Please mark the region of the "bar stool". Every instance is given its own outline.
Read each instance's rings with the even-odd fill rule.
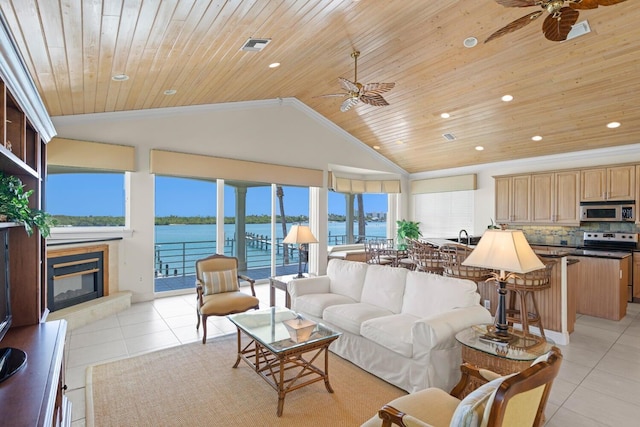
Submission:
[[[530,334],[529,326],[534,325],[538,326],[541,336],[545,337],[543,326],[534,293],[541,290],[548,289],[551,285],[551,271],[556,261],[546,261],[540,260],[545,264],[545,268],[526,273],[520,276],[513,276],[508,279],[506,286],[508,292],[509,302],[506,312],[507,316],[507,323],[511,326],[515,323],[520,323],[524,331]],[[527,306],[527,299],[528,295],[533,307]],[[516,307],[516,299],[519,303]],[[529,311],[532,307],[534,312]]]
[[[472,251],[472,248],[465,245],[453,244],[440,246],[440,253],[442,260],[443,276],[460,278],[465,279],[469,279],[477,283],[486,280],[492,276],[492,270],[484,268],[461,265]]]
[[[416,265],[416,270],[419,271],[442,275],[443,273],[442,257],[439,248],[428,243],[422,242],[416,242],[414,249],[413,258]]]

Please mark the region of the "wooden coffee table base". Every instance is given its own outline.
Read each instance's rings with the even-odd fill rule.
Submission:
[[[277,416],[281,416],[283,412],[284,400],[287,393],[316,382],[323,381],[328,392],[333,394],[333,390],[329,382],[328,359],[327,351],[329,346],[337,337],[316,342],[305,344],[278,354],[275,354],[248,335],[249,341],[244,347],[242,343],[242,332],[239,327],[237,332],[238,348],[238,356],[233,368],[237,368],[242,359],[257,373],[278,392]],[[324,370],[319,369],[314,363],[324,352]],[[306,353],[312,353],[311,358],[307,359],[302,356]]]

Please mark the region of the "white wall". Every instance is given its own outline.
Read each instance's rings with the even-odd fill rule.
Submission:
[[[482,234],[490,223],[490,219],[495,217],[495,185],[493,177],[499,175],[546,171],[626,163],[640,163],[640,143],[620,147],[605,149],[590,150],[561,155],[539,157],[508,162],[494,163],[471,167],[460,168],[412,174],[410,180],[445,177],[473,173],[477,174],[477,188],[475,197],[473,233],[469,230],[470,234],[477,236]],[[413,212],[414,207],[413,196],[409,200],[410,207],[409,211]]]
[[[132,234],[124,237],[121,246],[120,290],[132,290],[134,302],[153,299],[154,219],[154,176],[149,173],[149,150],[157,149],[308,168],[326,171],[340,166],[354,174],[360,171],[375,172],[377,178],[388,175],[388,179],[401,179],[406,182],[408,174],[375,151],[340,129],[295,99],[211,105],[189,107],[57,117],[52,118],[58,137],[108,143],[136,146],[136,171],[129,175],[130,199],[127,204]],[[327,223],[326,201],[320,204],[319,222]],[[320,228],[319,241],[326,241],[326,226]]]

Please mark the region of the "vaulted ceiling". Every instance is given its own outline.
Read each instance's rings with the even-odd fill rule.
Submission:
[[[492,0],[455,1],[359,0],[0,0],[0,7],[50,115],[54,116],[295,97],[410,173],[597,148],[640,143],[640,32],[638,2],[633,0],[597,9],[581,10],[578,24],[586,20],[591,32],[565,42],[551,42],[542,35],[543,17],[520,29],[484,44],[491,33],[540,7],[505,7]],[[395,88],[383,94],[390,106],[376,107],[360,103],[344,113],[339,110],[344,98],[318,96],[343,92],[337,77],[354,80],[353,49],[362,52],[358,60],[358,82],[395,82]],[[250,37],[271,39],[261,52],[240,49]],[[476,47],[465,47],[463,41],[471,36],[479,39]],[[605,125],[616,120],[622,126],[611,130]],[[127,81],[113,81],[115,75],[127,75]],[[514,97],[509,103],[500,99],[506,94]],[[452,134],[456,139],[449,141],[442,134]],[[282,64],[276,68],[268,68],[274,61]]]

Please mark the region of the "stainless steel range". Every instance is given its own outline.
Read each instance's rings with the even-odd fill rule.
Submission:
[[[638,233],[600,232],[584,232],[583,239],[583,246],[574,252],[577,255],[594,256],[604,256],[610,258],[632,256],[634,251],[638,249]],[[627,301],[633,302],[633,268],[630,269],[631,277],[631,282],[629,286]]]
[[[629,252],[635,250],[638,244],[638,233],[602,232],[584,232],[583,239],[583,245],[582,249],[600,250],[609,251],[618,251]]]

